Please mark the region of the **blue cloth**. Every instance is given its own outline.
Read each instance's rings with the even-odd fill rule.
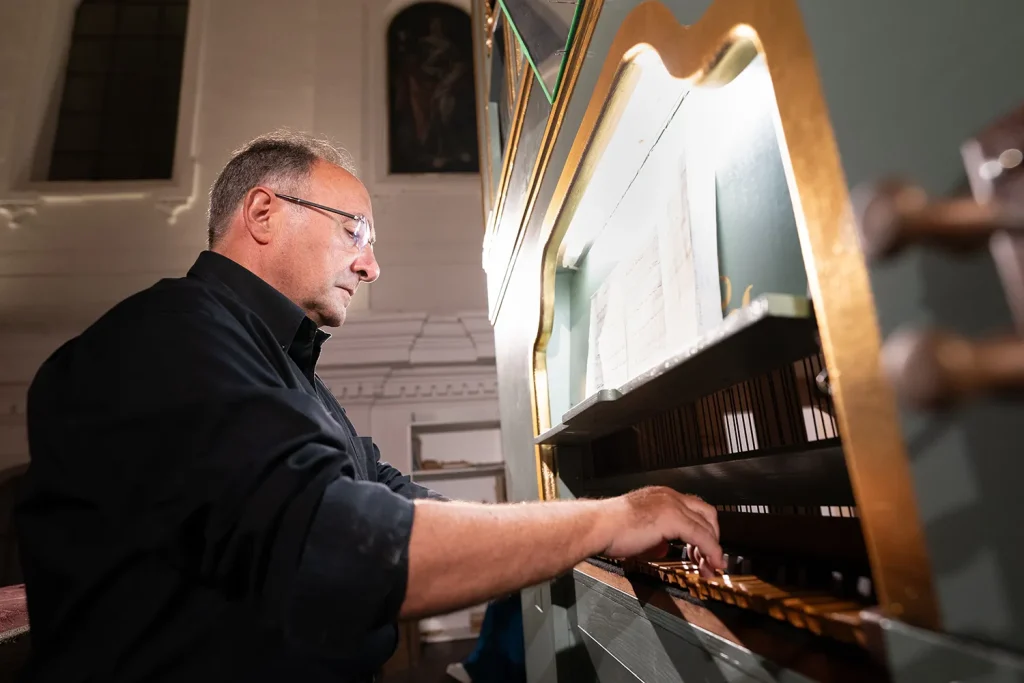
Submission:
[[[476,647],[462,664],[474,683],[526,683],[525,650],[520,594],[516,592],[508,597],[492,602],[487,607]]]

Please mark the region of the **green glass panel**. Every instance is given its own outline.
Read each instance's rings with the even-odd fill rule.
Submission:
[[[549,102],[553,103],[564,71],[566,59],[575,34],[583,1],[531,0],[499,0],[502,9],[525,54]]]

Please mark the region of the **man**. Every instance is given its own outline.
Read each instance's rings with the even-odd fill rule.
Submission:
[[[592,554],[631,556],[659,547],[668,539],[684,539],[706,552],[708,569],[722,566],[715,510],[701,501],[664,489],[649,489],[611,500],[500,505],[438,501],[385,463],[370,440],[359,436],[314,369],[327,336],[318,327],[341,325],[356,289],[379,276],[370,198],[342,155],[324,143],[300,136],[276,134],[257,139],[235,154],[210,190],[209,246],[184,278],[164,280],[118,305],[43,363],[28,393],[31,463],[16,520],[26,582],[34,650],[30,681],[370,681],[396,646],[396,620],[444,613],[553,578]]]

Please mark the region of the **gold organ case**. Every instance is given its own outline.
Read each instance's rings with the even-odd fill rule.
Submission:
[[[1012,25],[1024,25],[1024,4],[1001,1],[969,8],[953,0],[850,4],[818,0],[584,1],[557,7],[539,0],[473,0],[485,236],[482,256],[496,343],[504,447],[514,499],[601,497],[655,484],[699,495],[718,509],[729,569],[715,579],[702,579],[680,545],[656,563],[595,557],[557,581],[522,591],[530,681],[1024,680],[1024,559],[1013,519],[1019,514],[1024,373],[1024,255],[1019,236],[1024,228],[1024,84],[1012,72]]]

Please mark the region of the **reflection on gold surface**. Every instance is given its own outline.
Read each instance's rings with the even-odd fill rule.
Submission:
[[[920,627],[936,628],[939,621],[926,549],[892,393],[880,372],[880,341],[866,268],[857,240],[849,196],[812,52],[795,0],[717,0],[694,26],[682,27],[667,8],[656,2],[642,3],[628,15],[615,37],[546,213],[541,236],[546,242],[539,273],[542,293],[539,328],[534,353],[534,401],[536,434],[548,428],[546,349],[551,330],[558,248],[589,179],[642,70],[640,55],[654,51],[672,77],[689,80],[692,85],[713,86],[729,82],[759,53],[763,55],[773,83],[778,109],[776,125],[805,265],[844,444],[844,450],[872,566],[880,607],[888,614]]]
[[[576,35],[566,60],[562,81],[557,92],[541,141],[541,148],[528,184],[529,192],[523,215],[517,219],[518,232],[512,254],[508,260],[495,307],[491,314],[492,324],[496,318],[535,206],[541,183],[547,168],[554,145],[561,128],[567,108],[591,41],[604,0],[591,0],[585,4],[580,14]],[[554,455],[551,449],[535,446],[539,496],[541,500],[556,499]],[[538,415],[546,422],[550,413],[547,392],[537,392],[535,383],[529,390],[534,433],[539,434]],[[535,378],[547,377],[543,360],[540,366],[532,367],[531,375]],[[495,211],[494,226],[500,225],[500,211]],[[532,77],[532,68],[525,70],[525,76]]]
[[[474,42],[481,40],[481,35],[485,45],[482,58],[475,56],[472,61],[476,88],[479,93],[488,92],[489,71],[487,67],[490,58],[496,17],[493,13],[488,0],[479,0],[471,4],[471,22]],[[478,95],[476,109],[477,117],[481,188],[481,207],[486,229],[486,221],[492,205],[493,198],[492,168],[495,161],[490,154],[490,139],[491,132],[487,113],[488,97]]]
[[[527,183],[528,193],[523,216],[510,216],[506,222],[503,215],[505,183],[503,179],[500,203],[492,221],[495,229],[504,222],[518,230],[511,255],[501,264],[505,269],[494,308],[490,313],[491,323],[495,321],[531,217],[539,190],[572,93],[603,5],[603,0],[594,0],[585,4],[580,16],[576,37],[567,56],[563,78],[541,137],[540,150]],[[524,78],[534,79],[532,68],[526,68],[524,72]],[[524,100],[523,106],[517,109],[517,116],[526,111]],[[505,163],[509,164],[508,156],[515,154],[511,152],[506,156]],[[522,122],[516,123],[521,130]]]
[[[485,244],[491,243],[490,236],[500,223],[500,220],[504,206],[508,183],[512,173],[512,169],[525,116],[526,107],[530,94],[533,79],[529,78],[527,74],[520,83],[520,92],[516,109],[513,116],[507,144],[502,161],[502,169],[495,207],[485,231]]]
[[[506,16],[505,27],[505,41],[504,39],[505,53],[506,87],[508,88],[508,100],[511,108],[518,111],[517,92],[516,93],[517,84],[521,83],[520,75],[518,70],[515,66],[515,60],[514,51],[518,40],[511,23]]]

